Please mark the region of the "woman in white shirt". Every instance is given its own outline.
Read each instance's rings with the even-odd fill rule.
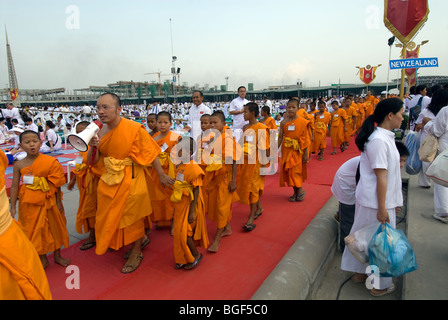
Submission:
[[[434,93],[431,104],[428,108],[437,116],[433,119],[427,118],[423,119],[424,130],[430,134],[432,134],[438,138],[438,149],[439,153],[442,152],[448,148],[448,89],[441,89]],[[435,219],[448,224],[448,188],[438,184],[434,183],[434,207],[435,213],[433,216]]]
[[[395,97],[381,101],[375,109],[374,114],[366,119],[355,140],[358,149],[362,152],[360,160],[360,179],[356,191],[356,205],[354,222],[352,227],[351,233],[377,221],[383,224],[388,223],[395,228],[396,222],[395,209],[403,205],[401,173],[400,168],[400,156],[395,143],[395,136],[392,130],[400,127],[403,120],[403,102]],[[356,282],[362,282],[367,279],[368,265],[358,261],[346,247],[342,256],[341,269],[355,273],[352,279]],[[380,277],[378,281],[374,281],[373,287],[370,291],[373,296],[381,296],[393,292],[395,288],[391,278]]]
[[[58,135],[54,130],[55,126],[53,122],[51,121],[46,121],[46,125],[47,129],[45,134],[47,138],[47,141],[43,143],[40,149],[40,152],[45,153],[60,149],[62,144],[61,139]]]

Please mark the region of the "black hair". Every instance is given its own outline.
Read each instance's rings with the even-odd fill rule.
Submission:
[[[444,107],[448,105],[448,89],[438,89],[434,94],[428,107],[428,110],[432,112],[436,117],[438,113],[443,107]]]
[[[257,103],[253,102],[250,102],[243,106],[248,108],[249,112],[253,112],[256,118],[257,116],[258,118],[259,112],[259,107]]]
[[[111,92],[107,92],[102,94],[98,97],[100,98],[106,95],[110,95],[115,101],[117,105],[117,107],[121,107],[121,100],[117,94]]]
[[[32,130],[26,130],[20,134],[19,136],[19,140],[20,144],[22,141],[22,136],[23,136],[27,134],[33,134],[37,136],[40,141],[40,135],[36,132]]]
[[[194,89],[193,94],[196,92],[198,92],[202,98],[203,96],[203,92],[199,90],[195,90]]]
[[[200,118],[200,119],[208,117],[209,118],[212,116],[209,114],[203,114]]]
[[[293,102],[297,103],[297,107],[299,108],[300,106],[300,102],[299,100],[295,98],[292,98],[288,100],[287,104],[291,103],[289,102]]]
[[[263,111],[269,115],[271,114],[270,111],[270,107],[268,106],[264,106],[262,107],[262,111]]]
[[[410,153],[408,149],[405,144],[399,141],[396,141],[395,143],[400,155],[400,157],[408,157]]]
[[[225,116],[223,112],[224,111],[218,110],[217,110],[210,116],[214,117],[215,116],[220,118],[222,122],[225,122]]]
[[[424,84],[420,84],[422,85],[418,85],[416,88],[416,92],[414,93],[419,94],[421,94],[419,93],[425,89],[427,89],[427,86]]]
[[[239,88],[238,86],[237,92],[239,92],[239,90],[243,88],[246,89],[246,87],[244,86],[240,86]]]
[[[158,113],[156,117],[156,120],[158,120],[160,116],[166,116],[168,117],[170,122],[172,121],[172,118],[170,113],[166,111],[162,111]]]
[[[326,107],[326,105],[325,101],[319,101],[318,103],[318,107],[320,105],[325,105]]]
[[[54,123],[50,120],[47,120],[46,122],[46,126],[51,128],[51,129],[55,128],[55,127]]]
[[[403,103],[400,99],[396,98],[389,98],[383,100],[378,103],[375,109],[374,113],[365,120],[356,137],[355,142],[359,150],[363,152],[365,148],[365,144],[368,140],[370,136],[373,132],[375,128],[375,124],[381,124],[389,113],[397,114],[403,107]]]

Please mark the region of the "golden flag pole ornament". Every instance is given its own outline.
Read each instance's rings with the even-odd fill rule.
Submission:
[[[416,34],[428,19],[429,11],[428,0],[384,0],[384,24],[402,44],[401,58],[404,59],[406,56],[406,48]],[[401,74],[400,98],[403,99],[404,93],[404,89],[405,69],[402,69]]]

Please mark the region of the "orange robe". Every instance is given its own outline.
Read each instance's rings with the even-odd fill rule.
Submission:
[[[97,190],[97,209],[95,229],[96,235],[96,253],[101,255],[107,252],[108,248],[116,250],[143,237],[145,233],[145,220],[152,213],[152,209],[146,181],[146,167],[152,163],[160,152],[160,148],[148,134],[142,124],[122,118],[117,127],[110,131],[101,138],[98,150],[100,154],[100,166],[104,165]]]
[[[358,106],[357,110],[358,118],[357,116],[356,130],[360,129],[366,117],[365,115],[366,113],[365,107],[365,103],[358,103],[357,106]]]
[[[260,162],[259,152],[265,152],[269,147],[270,141],[269,128],[264,124],[257,122],[256,124],[247,127],[244,131],[244,146],[243,150],[244,156],[244,162],[238,165],[237,178],[237,192],[241,203],[246,204],[250,204],[258,202],[260,193],[264,190],[265,176],[260,174],[260,169],[268,164]]]
[[[173,204],[174,210],[173,242],[175,262],[179,264],[193,263],[195,259],[190,250],[187,244],[187,237],[192,237],[195,244],[203,248],[207,248],[209,244],[209,240],[207,230],[205,214],[205,208],[202,190],[204,173],[198,165],[192,161],[187,164],[180,164],[176,169],[176,181],[174,185],[174,190],[173,194],[170,198]],[[193,191],[195,187],[199,188],[198,196],[195,208],[194,222],[190,224],[188,220],[190,205],[194,199]]]
[[[234,138],[229,129],[214,138],[214,140],[204,152],[203,156],[206,163],[208,163],[205,174],[204,183],[205,191],[203,196],[207,198],[206,202],[208,206],[206,209],[210,220],[217,223],[217,228],[224,228],[232,217],[231,204],[240,200],[236,191],[231,193],[228,189],[228,185],[232,179],[232,164],[226,164],[226,157],[230,158],[237,162],[241,154],[241,150],[240,145],[236,143]]]
[[[331,125],[330,132],[332,147],[339,147],[342,143],[344,139],[344,127],[343,120],[341,119],[346,119],[346,113],[344,109],[340,108],[336,111],[331,112]]]
[[[376,105],[375,102],[375,97],[371,95],[366,97],[365,96],[366,112],[366,118],[373,114]]]
[[[269,117],[264,120],[264,124],[271,130],[277,130],[277,126],[274,119],[271,117]]]
[[[69,245],[69,236],[66,224],[65,212],[60,212],[56,204],[56,196],[57,188],[67,183],[63,169],[58,160],[50,156],[40,154],[31,165],[20,170],[22,180],[25,175],[33,175],[35,183],[32,185],[36,190],[32,190],[29,185],[21,184],[18,195],[19,199],[19,211],[18,220],[22,226],[24,231],[35,247],[39,255],[44,255],[64,246],[66,249]],[[41,179],[40,186],[35,180]],[[44,183],[48,186],[45,191]]]
[[[349,142],[349,141],[351,137],[354,133],[355,131],[354,124],[354,120],[357,116],[356,110],[355,109],[352,104],[351,106],[346,109],[342,108],[346,111],[346,123],[347,131],[344,131],[344,137],[343,142]]]
[[[9,210],[9,200],[6,193],[4,173],[8,165],[8,161],[4,152],[0,152],[0,253],[0,300],[50,300],[52,298],[47,278],[41,262],[34,246],[22,230],[19,223],[11,217]]]
[[[153,168],[150,173],[152,180],[148,185],[151,197],[151,202],[153,213],[151,216],[151,221],[157,223],[157,226],[170,226],[173,218],[174,209],[170,201],[170,197],[172,192],[170,188],[165,188],[160,184],[157,172]],[[175,166],[172,162],[170,156],[170,152],[179,140],[182,137],[176,133],[169,131],[167,135],[163,138],[155,141],[159,147],[161,151],[159,155],[159,160],[162,166],[163,172],[174,179]],[[160,131],[153,136],[154,139],[160,135]]]
[[[281,149],[280,170],[280,186],[283,187],[286,185],[290,187],[301,187],[303,183],[307,178],[307,172],[306,163],[303,163],[303,151],[311,146],[311,135],[310,122],[302,117],[298,116],[296,119],[288,122],[283,125],[283,129],[284,135]]]
[[[76,181],[79,192],[79,202],[76,220],[76,231],[81,234],[89,232],[93,228],[95,227],[95,219],[97,208],[97,188],[100,176],[100,172],[97,166],[91,166],[91,159],[87,159],[87,151],[85,152],[80,152],[79,156],[82,157],[82,164],[76,164],[73,172],[76,176]]]
[[[327,140],[327,136],[328,126],[331,116],[331,114],[325,111],[321,115],[316,113],[315,115],[315,119],[314,128],[315,126],[314,135],[314,140],[312,144],[311,152],[315,152],[316,153],[320,152],[321,149],[325,149],[327,144],[326,142]]]

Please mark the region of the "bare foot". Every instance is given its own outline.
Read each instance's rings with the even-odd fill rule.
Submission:
[[[224,230],[221,235],[221,237],[229,236],[232,235],[232,231],[230,226],[228,223],[227,225],[224,229]]]
[[[58,256],[58,258],[55,254],[54,259],[55,263],[65,267],[69,265],[70,265],[70,260],[68,259],[62,258],[64,257]]]
[[[220,240],[216,240],[216,238],[208,249],[209,252],[213,253],[217,253],[220,245]]]

